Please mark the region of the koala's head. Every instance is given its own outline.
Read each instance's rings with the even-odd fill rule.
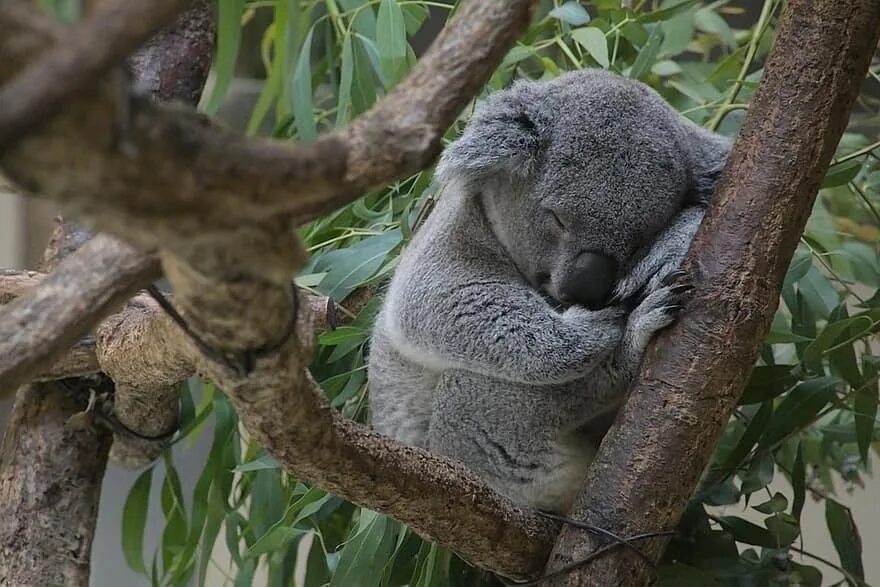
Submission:
[[[708,202],[729,150],[728,141],[685,120],[648,86],[601,70],[586,70],[570,73],[548,82],[521,82],[491,96],[473,117],[462,136],[445,150],[437,170],[441,182],[459,181],[481,204],[494,233],[520,272],[532,285],[563,304],[579,303],[593,308],[603,305],[635,254],[659,232],[684,205]]]

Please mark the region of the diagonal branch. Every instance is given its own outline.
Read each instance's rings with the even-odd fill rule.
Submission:
[[[0,88],[0,151],[58,110],[64,101],[90,88],[100,77],[171,20],[189,4],[192,0],[152,0],[148,2],[132,2],[125,0],[114,0],[99,3],[97,9],[61,41]],[[25,23],[11,12],[25,10],[13,0],[2,0],[0,4],[0,27],[6,36]],[[9,75],[8,68],[21,62],[12,61],[0,66],[0,79]]]
[[[531,0],[469,1],[463,6],[405,80],[398,87],[348,127],[307,144],[238,137],[189,110],[137,101],[129,140],[138,147],[137,157],[116,150],[117,124],[106,112],[118,109],[115,93],[108,89],[67,108],[44,133],[35,133],[0,157],[10,179],[23,186],[68,203],[68,212],[107,215],[107,230],[112,223],[127,226],[127,237],[158,244],[180,232],[226,230],[284,213],[303,223],[358,197],[368,189],[389,182],[425,167],[440,151],[442,134],[486,80],[511,44],[528,23],[535,3]],[[0,63],[16,44],[0,40]],[[156,232],[159,219],[174,223],[174,230]],[[46,169],[68,180],[64,182],[46,182]],[[84,136],[77,134],[88,119],[90,131]],[[71,158],[71,147],[77,150],[77,158]],[[6,79],[0,67],[0,83]],[[131,229],[144,229],[134,236]]]
[[[80,250],[63,260],[54,271],[27,294],[0,308],[0,380],[5,390],[11,391],[23,383],[33,379],[46,366],[56,361],[90,330],[95,323],[115,310],[139,289],[159,276],[159,265],[156,258],[145,255],[140,251],[110,236],[100,235],[85,243]],[[81,295],[71,295],[74,290]]]
[[[571,514],[574,518],[624,536],[676,526],[741,393],[773,318],[784,276],[854,102],[880,34],[880,4],[875,0],[789,0],[761,81],[706,218],[697,235],[685,267],[696,281],[695,294],[679,322],[659,337],[646,356],[628,400],[602,444]],[[650,577],[644,560],[620,550],[553,583],[559,585],[647,585]],[[547,571],[560,569],[602,546],[601,539],[567,527],[561,533]],[[659,540],[645,548],[652,558],[658,560],[664,546]]]

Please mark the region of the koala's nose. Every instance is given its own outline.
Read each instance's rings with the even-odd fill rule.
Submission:
[[[586,306],[590,308],[599,308],[608,300],[616,281],[617,264],[615,260],[604,254],[592,252],[583,252],[576,257],[571,270],[567,274],[558,289],[562,301],[568,303],[574,303]]]

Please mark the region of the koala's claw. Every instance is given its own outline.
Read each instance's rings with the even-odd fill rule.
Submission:
[[[663,277],[660,283],[661,286],[668,286],[673,284],[687,276],[687,272],[680,270],[676,270]]]
[[[686,294],[690,292],[694,289],[694,285],[688,282],[676,285],[673,285],[670,289],[670,293],[674,295],[682,295]]]

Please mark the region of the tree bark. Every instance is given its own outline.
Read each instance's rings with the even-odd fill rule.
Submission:
[[[589,471],[570,516],[625,536],[675,527],[738,400],[777,307],[782,282],[822,180],[847,121],[880,33],[880,4],[875,0],[789,0],[765,71],[706,218],[697,235],[684,267],[696,284],[695,293],[677,324],[659,337],[650,348],[628,398]],[[554,581],[553,585],[630,586],[647,584],[650,574],[644,560],[621,548]],[[546,571],[552,572],[582,558],[607,543],[600,538],[568,526],[561,533]],[[651,559],[659,559],[665,544],[659,540],[645,547]]]
[[[72,390],[56,383],[39,383],[20,388],[0,450],[0,585],[39,587],[47,585],[72,586],[87,586],[89,579],[89,560],[101,486],[112,439],[110,431],[93,428],[77,431],[69,429],[66,422],[85,407],[86,389]],[[45,254],[45,269],[50,270],[82,244],[86,235],[68,224],[59,223]]]
[[[66,386],[56,382],[32,384],[19,389],[0,452],[0,585],[23,587],[65,586],[88,587],[90,559],[102,481],[113,440],[111,430],[94,424],[72,425],[77,419],[90,421],[82,412],[90,394],[87,380],[73,379]],[[26,374],[35,374],[75,343],[91,324],[156,276],[156,260],[104,234],[93,238],[62,223],[46,250],[46,271],[54,271],[35,290],[35,294],[4,309],[4,320],[0,321],[0,366],[14,365],[0,382],[0,391]],[[196,64],[200,60],[191,49],[194,37],[202,41],[194,45],[208,56],[212,53],[213,23],[209,17],[195,21],[196,12],[187,14],[193,23],[180,21],[162,37],[164,53],[157,51],[154,58],[165,63],[186,54]],[[160,77],[174,87],[188,89],[184,98],[191,98],[206,79],[207,67],[175,68],[151,62]],[[41,77],[27,75],[41,70],[37,66],[0,91],[0,109],[18,104],[3,100],[21,90],[38,88]],[[81,275],[92,275],[88,297],[80,298],[78,304],[56,307],[57,300],[71,299],[63,293]],[[10,128],[0,121],[0,134],[22,132],[33,119],[35,110],[26,104],[22,120],[13,118]],[[130,44],[150,32],[151,19],[144,19],[131,34]],[[50,66],[65,62],[62,43],[42,65]],[[48,95],[32,98],[43,106],[65,96],[53,88]],[[75,67],[61,75],[66,78],[79,74]],[[189,80],[170,80],[174,75],[191,75]],[[200,2],[196,8],[207,14],[208,4]],[[163,0],[160,7],[167,12],[172,2]],[[105,62],[114,57],[91,52]],[[194,24],[208,29],[198,35]]]

